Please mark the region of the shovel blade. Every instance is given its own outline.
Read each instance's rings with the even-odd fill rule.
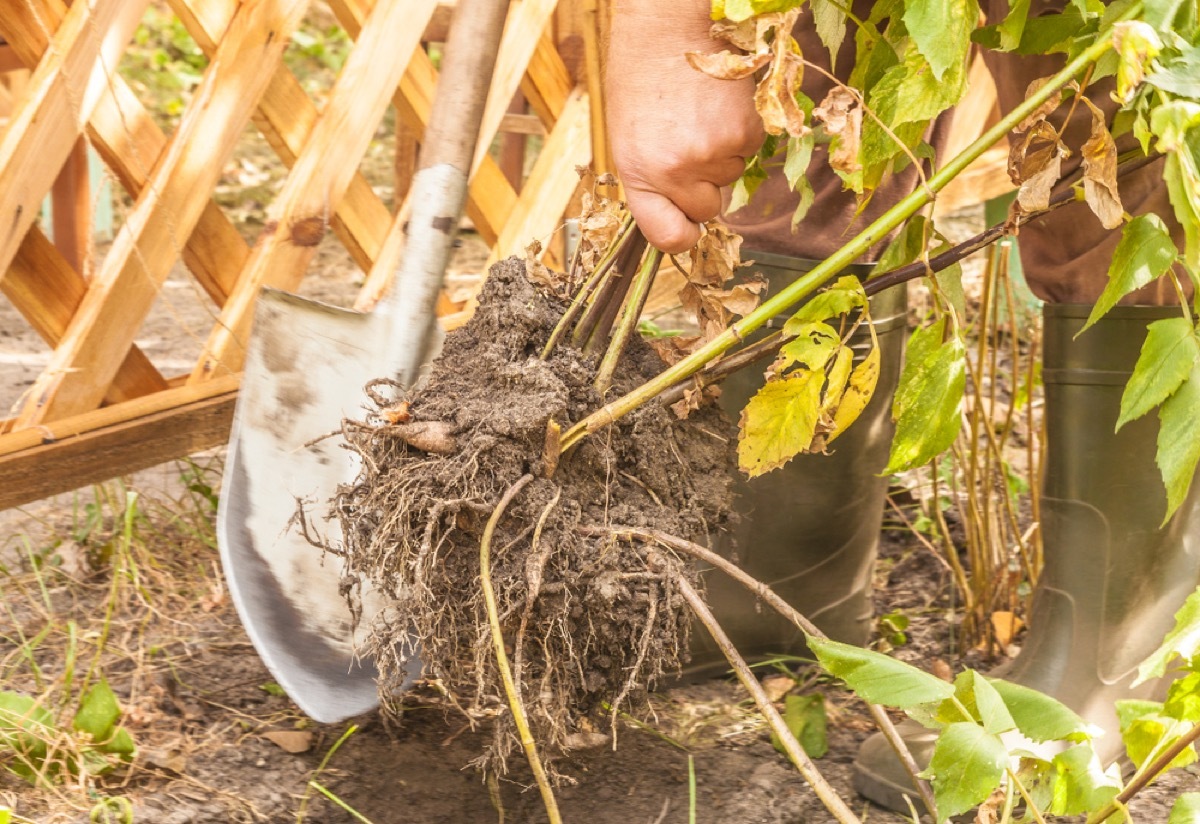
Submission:
[[[343,417],[361,418],[362,388],[369,380],[390,374],[388,358],[376,350],[385,318],[339,309],[274,290],[265,290],[259,299],[234,421],[218,516],[218,535],[221,559],[234,603],[251,640],[277,682],[309,717],[327,724],[368,711],[378,705],[375,665],[355,655],[355,623],[339,586],[344,576],[341,560],[310,544],[294,520],[300,506],[304,506],[314,532],[333,546],[341,539],[337,521],[321,519],[339,484],[353,481],[357,468],[354,456],[333,438],[320,439],[338,429]],[[378,598],[363,582],[361,626],[366,627],[378,606]]]

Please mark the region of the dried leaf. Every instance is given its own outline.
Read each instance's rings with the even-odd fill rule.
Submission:
[[[771,67],[755,89],[755,106],[762,118],[765,131],[772,135],[788,134],[792,137],[801,137],[811,131],[805,123],[805,114],[797,101],[797,93],[800,89],[804,66],[800,49],[791,32],[799,12],[798,8],[781,14],[763,15],[759,22],[759,38],[764,40],[768,30],[774,30],[774,39],[771,45]]]
[[[745,52],[755,52],[760,51],[759,47],[758,24],[756,18],[750,18],[739,22],[735,22],[725,19],[713,23],[710,29],[710,35],[714,40],[724,41]]]
[[[1041,121],[1045,120],[1050,113],[1056,110],[1062,101],[1062,89],[1054,93],[1051,97],[1018,124],[1016,131],[1023,133],[1027,132]],[[1048,77],[1033,80],[1028,86],[1025,95],[1026,100],[1033,95],[1051,79]]]
[[[672,337],[647,339],[647,343],[655,350],[666,364],[673,365],[692,353],[702,344],[703,340],[701,336],[676,335]]]
[[[1013,183],[1019,185],[1018,202],[1021,208],[1027,212],[1045,209],[1049,203],[1051,189],[1061,176],[1061,161],[1071,153],[1058,137],[1058,132],[1045,120],[1036,124],[1021,140],[1014,143],[1009,158],[1008,171]]]
[[[823,122],[825,131],[835,140],[829,158],[830,165],[836,170],[848,173],[852,173],[862,168],[858,160],[861,138],[863,113],[858,96],[846,86],[835,86],[813,112],[813,118]]]
[[[742,265],[740,258],[740,251],[743,240],[740,235],[717,221],[711,221],[704,226],[705,230],[696,246],[691,250],[691,265],[686,275],[689,281],[700,286],[719,286],[733,278],[736,269]]]
[[[307,752],[312,748],[313,732],[304,730],[281,730],[277,731],[270,731],[263,733],[263,737],[275,744],[286,752],[293,754],[298,754]]]
[[[1106,229],[1115,229],[1123,223],[1124,211],[1118,190],[1117,175],[1117,146],[1107,127],[1104,113],[1084,96],[1083,101],[1092,112],[1091,134],[1082,148],[1083,183],[1086,201]]]
[[[721,396],[721,388],[715,384],[697,388],[685,388],[683,398],[669,406],[679,419],[687,419],[693,411],[697,410],[709,403],[714,402]]]
[[[562,278],[549,270],[542,262],[543,247],[539,241],[534,240],[525,248],[526,271],[528,278],[535,284],[553,292],[558,292],[563,288]]]
[[[543,467],[542,476],[548,478],[552,477],[557,467],[562,449],[561,426],[551,418],[547,420],[546,432],[543,450]]]
[[[693,68],[715,79],[736,80],[748,77],[768,63],[772,57],[769,53],[749,54],[739,54],[726,50],[714,53],[707,53],[692,51],[686,53],[686,59]]]

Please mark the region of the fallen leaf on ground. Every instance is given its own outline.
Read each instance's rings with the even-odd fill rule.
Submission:
[[[285,751],[292,754],[298,754],[310,751],[314,734],[310,731],[294,730],[279,730],[277,731],[269,731],[262,734],[264,738],[270,741]]]

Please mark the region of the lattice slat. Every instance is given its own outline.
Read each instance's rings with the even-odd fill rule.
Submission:
[[[0,215],[6,216],[0,230],[0,277],[2,281],[22,239],[38,217],[41,203],[67,159],[99,99],[105,85],[106,67],[115,65],[148,5],[148,0],[99,0],[95,3],[76,3],[57,30],[49,58],[40,63],[29,84],[27,101],[11,120],[0,142]],[[0,18],[8,19],[24,9],[8,10]],[[0,35],[9,40],[9,34],[0,23]]]
[[[307,0],[278,0],[274,2],[244,3],[239,9],[180,126],[125,223],[63,339],[18,416],[18,428],[96,409],[157,295],[187,236],[191,233],[223,168],[284,50],[290,33],[300,24]]]

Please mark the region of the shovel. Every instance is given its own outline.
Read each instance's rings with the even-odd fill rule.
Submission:
[[[354,626],[368,626],[381,601],[366,584],[345,576],[338,559],[313,546],[295,525],[299,502],[322,508],[340,484],[352,481],[358,471],[352,454],[324,436],[337,429],[343,417],[360,417],[364,385],[374,378],[391,377],[411,387],[440,343],[434,309],[466,196],[468,176],[509,0],[459,0],[411,194],[412,207],[404,256],[390,291],[371,314],[343,310],[275,290],[264,290],[258,301],[232,431],[217,523],[221,559],[233,601],[252,642],[277,682],[307,715],[329,724],[370,710],[378,704],[374,663],[357,658]],[[344,587],[361,586],[362,613],[355,622],[346,601]],[[324,540],[334,546],[340,538],[335,522],[316,527]]]

